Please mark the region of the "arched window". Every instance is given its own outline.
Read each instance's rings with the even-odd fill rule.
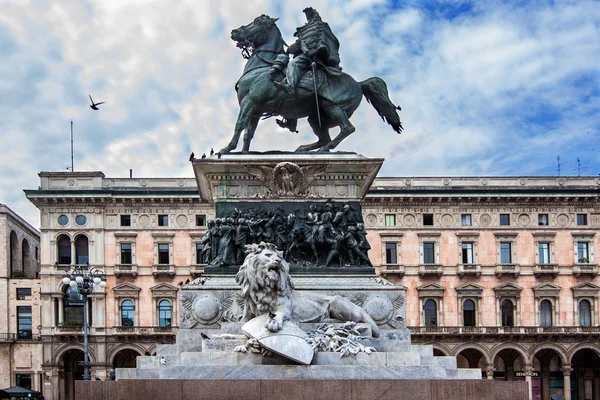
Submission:
[[[58,259],[58,264],[65,265],[71,265],[71,241],[68,235],[62,235],[57,239]]]
[[[89,263],[89,253],[88,238],[84,235],[78,235],[75,241],[76,259],[76,264],[85,264]]]
[[[131,300],[126,300],[121,303],[121,326],[134,326],[134,306]]]
[[[580,324],[583,327],[590,327],[591,325],[591,305],[589,301],[585,299],[579,302],[579,306]]]
[[[548,300],[543,300],[540,304],[540,326],[543,327],[549,327],[553,325],[552,310],[552,303]]]
[[[158,306],[159,320],[159,327],[171,327],[172,312],[171,303],[167,300],[160,301]]]
[[[502,322],[502,326],[510,327],[514,326],[514,309],[512,301],[506,299],[502,301],[501,308]]]
[[[18,258],[19,252],[18,245],[18,241],[16,233],[13,231],[11,231],[10,236],[10,267],[11,273],[14,273],[18,267]]]
[[[83,296],[79,292],[77,287],[73,288],[71,286],[67,286],[65,293],[64,303],[64,325],[69,326],[83,326],[84,314],[83,316],[84,308],[84,301]]]
[[[29,270],[30,256],[30,249],[28,241],[24,238],[22,241],[22,256],[21,263],[22,271],[25,272],[30,272]]]
[[[425,301],[424,305],[425,327],[437,327],[437,305],[435,301],[431,299]]]
[[[464,326],[476,326],[475,309],[475,305],[474,301],[468,299],[464,301],[463,306],[463,314]]]

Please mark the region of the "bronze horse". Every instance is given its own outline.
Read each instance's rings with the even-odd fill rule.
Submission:
[[[395,106],[389,98],[385,82],[381,78],[373,77],[361,82],[356,82],[351,76],[344,73],[337,77],[328,76],[322,71],[317,71],[317,79],[323,84],[327,85],[328,95],[323,97],[319,89],[320,124],[317,113],[315,94],[308,86],[299,84],[295,91],[295,98],[282,91],[278,91],[269,75],[273,62],[278,55],[284,53],[284,41],[279,29],[275,23],[277,19],[262,14],[249,24],[233,30],[231,36],[232,40],[236,41],[248,60],[243,73],[236,85],[238,100],[240,107],[233,137],[228,145],[219,152],[228,153],[236,148],[242,131],[245,131],[242,152],[248,152],[259,121],[261,117],[278,115],[289,120],[308,117],[308,122],[318,138],[317,142],[298,147],[297,152],[316,150],[326,152],[336,147],[344,139],[356,130],[349,119],[358,107],[364,95],[383,119],[387,121],[398,134],[403,130],[397,111],[401,108]],[[340,133],[332,140],[329,133],[329,129],[337,126],[341,128]],[[308,72],[309,76],[312,84],[312,72]]]

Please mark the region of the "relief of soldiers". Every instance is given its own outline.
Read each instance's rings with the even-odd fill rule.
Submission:
[[[202,252],[206,255],[205,262],[215,266],[238,265],[243,264],[245,245],[262,241],[270,241],[283,251],[285,257],[288,261],[305,265],[333,265],[336,261],[340,266],[365,265],[372,266],[367,253],[370,248],[360,213],[353,210],[351,204],[336,205],[331,201],[327,201],[321,207],[315,203],[311,204],[305,209],[300,208],[286,216],[282,208],[259,207],[241,211],[236,209],[215,220],[209,220],[208,229],[202,240],[205,245]]]

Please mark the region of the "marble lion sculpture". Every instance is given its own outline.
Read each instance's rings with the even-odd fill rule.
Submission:
[[[284,321],[289,320],[297,322],[317,322],[328,317],[343,321],[363,322],[369,324],[374,337],[380,337],[380,330],[365,310],[346,299],[340,296],[330,296],[319,293],[295,290],[289,272],[289,265],[273,244],[263,242],[259,244],[246,245],[248,253],[242,266],[236,276],[236,282],[242,286],[241,296],[245,301],[242,320],[246,322],[257,316],[268,313],[270,318],[265,326],[269,331],[275,332],[282,329]]]

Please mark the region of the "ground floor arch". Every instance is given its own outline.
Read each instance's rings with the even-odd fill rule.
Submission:
[[[59,366],[59,378],[60,393],[64,396],[61,396],[61,400],[75,400],[75,380],[83,380],[84,367],[79,363],[84,360],[84,354],[82,350],[74,348],[72,348],[63,352],[60,357]]]
[[[575,351],[571,358],[571,374],[570,378],[571,390],[571,400],[580,399],[584,400],[591,399],[600,399],[600,352],[592,348],[581,348]]]

